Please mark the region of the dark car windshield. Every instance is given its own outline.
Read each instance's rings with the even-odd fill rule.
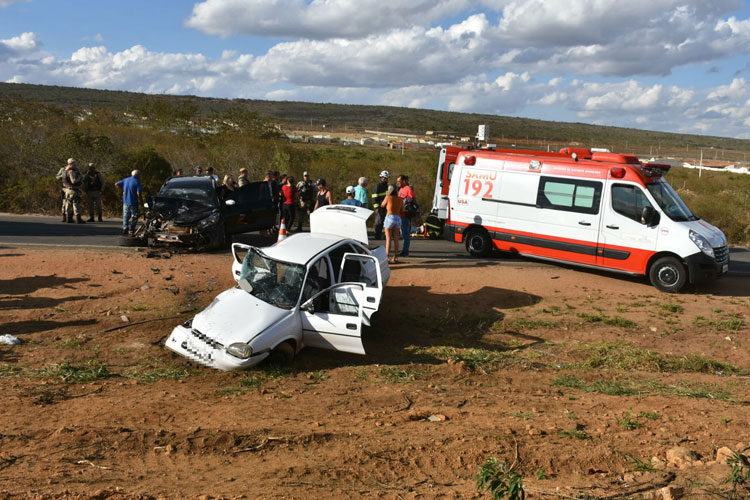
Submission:
[[[674,221],[692,221],[697,219],[670,185],[664,181],[652,183],[646,185],[650,193],[660,207],[668,217]]]
[[[167,182],[160,190],[158,194],[159,198],[168,198],[188,200],[198,202],[207,205],[213,206],[217,205],[217,198],[215,189],[209,186],[189,186],[171,185]]]
[[[241,287],[260,300],[283,309],[290,309],[295,306],[300,295],[302,283],[305,271],[305,266],[298,264],[294,264],[273,260],[263,255],[252,247],[244,258],[241,270],[240,281],[244,280],[248,283]]]

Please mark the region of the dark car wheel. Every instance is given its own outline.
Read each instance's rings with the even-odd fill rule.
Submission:
[[[466,248],[470,255],[474,257],[486,257],[490,255],[492,248],[492,242],[486,230],[482,229],[473,229],[465,236]]]
[[[671,293],[679,292],[683,287],[687,281],[687,272],[685,266],[676,257],[666,256],[655,261],[652,265],[649,271],[649,277],[652,284],[661,291]]]

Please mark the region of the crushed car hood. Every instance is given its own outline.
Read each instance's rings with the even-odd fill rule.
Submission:
[[[218,207],[209,205],[196,201],[185,199],[158,197],[154,197],[152,201],[152,206],[155,213],[162,219],[182,225],[187,225],[195,223],[219,211]]]
[[[217,296],[209,306],[195,317],[192,323],[192,327],[214,340],[226,346],[236,342],[248,342],[258,334],[292,312],[275,307],[258,299],[240,288],[236,287],[224,292]]]

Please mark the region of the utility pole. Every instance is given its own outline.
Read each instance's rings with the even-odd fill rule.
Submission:
[[[702,167],[703,153],[703,149],[701,149],[700,161],[699,166],[699,179],[702,175]]]

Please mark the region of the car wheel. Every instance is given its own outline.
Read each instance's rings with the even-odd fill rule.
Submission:
[[[486,257],[490,255],[492,248],[492,242],[486,230],[482,229],[474,229],[469,232],[465,238],[466,248],[470,255],[474,257]]]
[[[269,362],[282,366],[286,366],[290,365],[294,358],[295,352],[294,346],[288,341],[280,344],[273,349],[269,355]]]
[[[655,261],[652,265],[649,271],[649,277],[652,284],[661,291],[671,293],[679,292],[683,287],[687,280],[687,272],[685,267],[680,260],[674,257],[666,256]]]

